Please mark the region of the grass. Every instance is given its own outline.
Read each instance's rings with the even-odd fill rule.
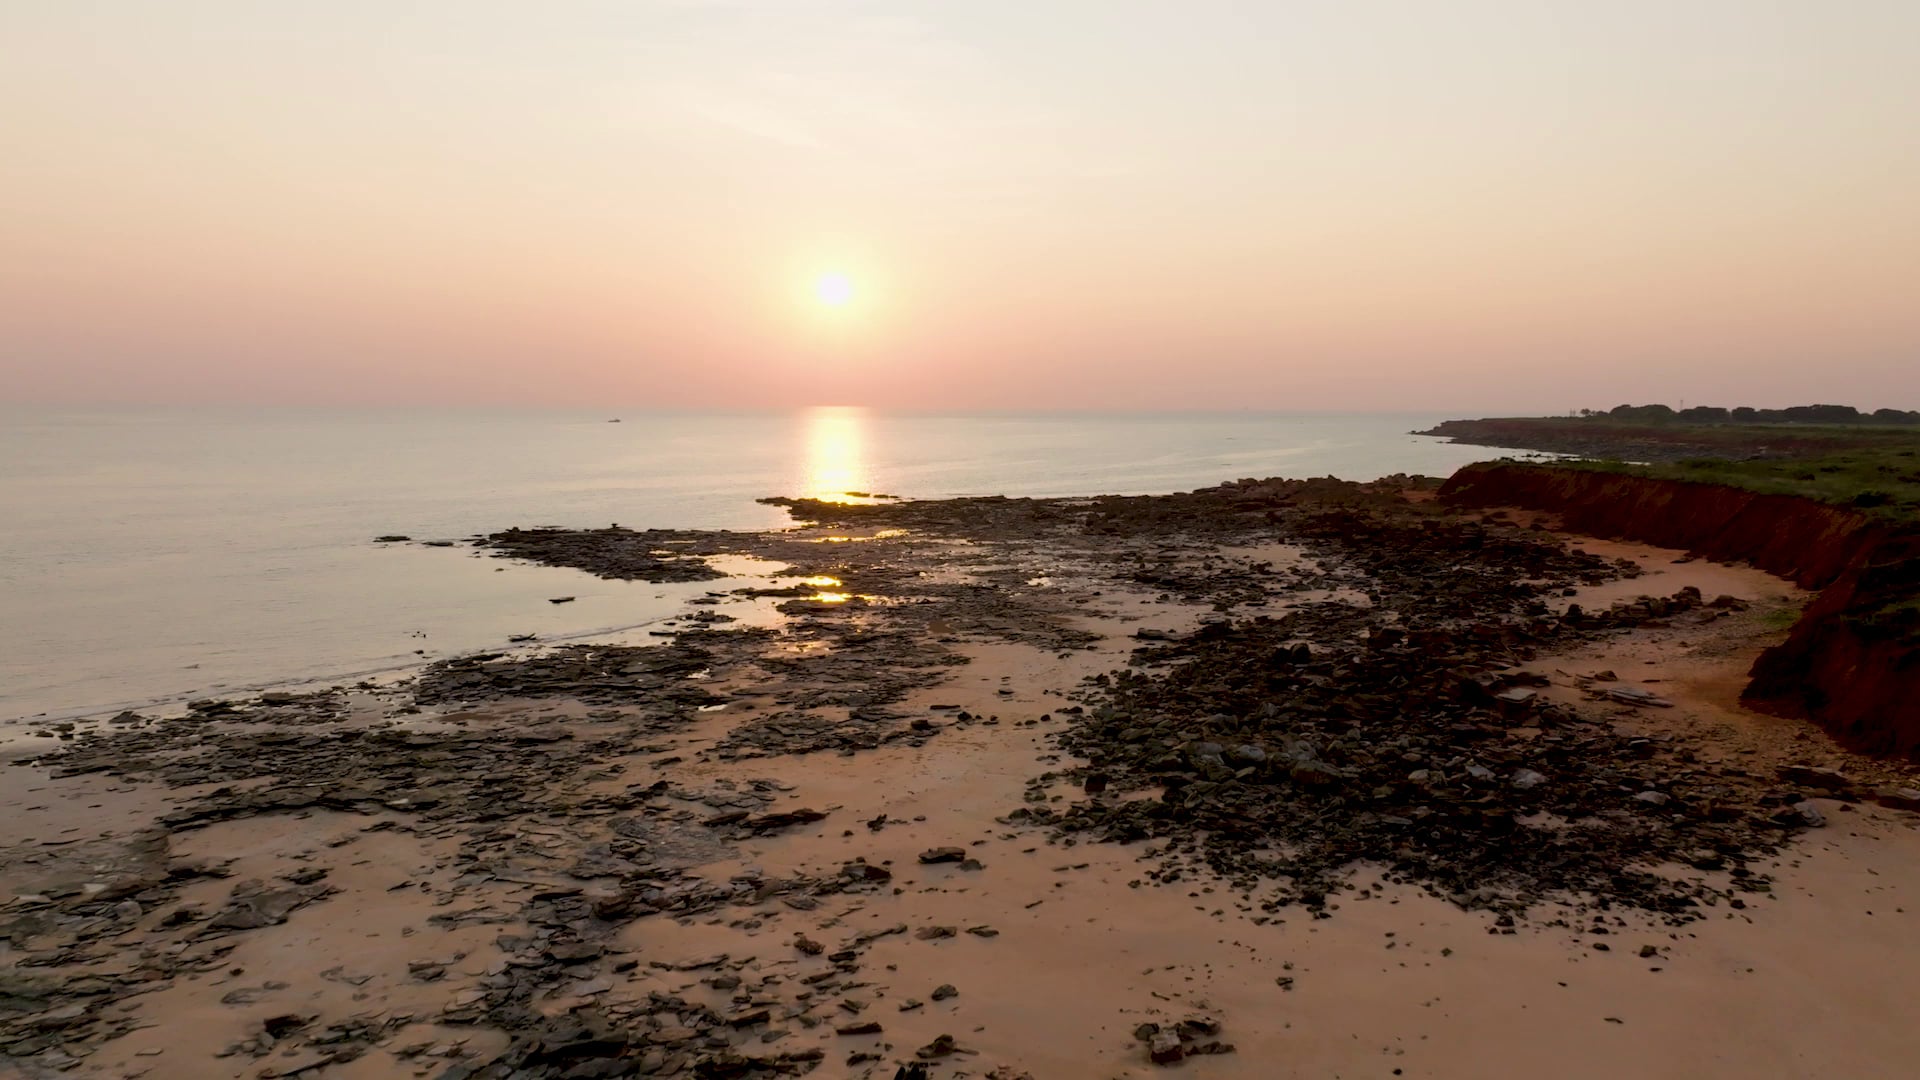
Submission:
[[[1785,605],[1765,611],[1760,617],[1761,623],[1769,629],[1780,630],[1789,629],[1799,620],[1801,613],[1801,608],[1797,606]]]
[[[1907,636],[1920,628],[1920,595],[1877,606],[1865,620],[1870,625],[1890,635]]]
[[[1798,496],[1824,503],[1860,510],[1878,517],[1904,521],[1920,521],[1920,435],[1892,445],[1853,449],[1846,452],[1803,457],[1736,460],[1702,458],[1662,464],[1640,465],[1614,461],[1560,461],[1555,465],[1662,478],[1714,483],[1761,493]]]
[[[1796,461],[1842,474],[1858,469],[1881,474],[1836,477],[1862,487],[1906,475],[1909,486],[1920,469],[1920,426],[1651,423],[1613,420],[1537,417],[1447,421],[1424,433],[1464,442],[1553,452],[1591,459],[1607,457],[1634,462],[1686,465],[1688,469],[1712,468],[1712,458],[1732,462],[1732,473],[1714,473],[1706,479],[1745,478],[1802,494],[1822,478],[1818,472],[1805,480],[1787,466]],[[1840,501],[1815,491],[1814,496]]]

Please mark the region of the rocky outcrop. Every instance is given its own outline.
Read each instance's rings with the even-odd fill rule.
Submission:
[[[1861,551],[1854,564],[1809,605],[1784,644],[1763,653],[1752,668],[1752,680],[1744,695],[1749,701],[1811,716],[1845,743],[1870,752],[1920,757],[1920,534],[1919,530],[1880,537]]]
[[[1745,698],[1756,706],[1810,717],[1851,747],[1874,753],[1920,757],[1920,525],[1906,526],[1855,510],[1792,496],[1768,495],[1715,484],[1654,478],[1585,468],[1489,463],[1462,468],[1441,488],[1440,499],[1461,506],[1514,506],[1556,513],[1569,531],[1675,547],[1714,560],[1741,561],[1822,592],[1781,645],[1766,651],[1755,663]]]
[[[1715,484],[1658,479],[1595,469],[1495,463],[1464,466],[1441,487],[1442,501],[1465,506],[1516,506],[1556,513],[1568,530],[1605,538],[1621,538],[1685,550],[1719,561],[1743,561],[1809,588],[1823,588],[1834,581],[1888,530],[1860,512],[1791,496],[1767,495]]]

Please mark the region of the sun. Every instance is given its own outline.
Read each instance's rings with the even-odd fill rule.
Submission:
[[[843,307],[852,300],[854,291],[852,282],[844,273],[828,272],[817,278],[814,285],[815,296],[819,303],[829,307]]]

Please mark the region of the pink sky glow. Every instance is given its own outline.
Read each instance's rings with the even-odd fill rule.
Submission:
[[[268,4],[184,1],[0,5],[0,131],[0,401],[757,407],[832,401],[905,408],[1213,408],[1552,411],[1644,401],[1920,407],[1920,5],[1907,0],[1459,3],[734,0]]]

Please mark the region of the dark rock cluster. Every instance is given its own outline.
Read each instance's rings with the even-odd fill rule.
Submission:
[[[634,530],[615,526],[602,529],[580,530],[553,528],[511,529],[489,535],[477,541],[475,545],[506,556],[577,568],[605,578],[659,583],[715,580],[726,576],[685,546],[690,537],[703,535],[667,530]]]
[[[682,633],[671,645],[641,646],[603,645],[569,645],[531,654],[477,653],[437,662],[424,669],[413,690],[419,705],[478,702],[506,698],[564,697],[596,704],[631,704],[643,701],[651,708],[682,712],[723,701],[689,678],[710,668],[718,659],[713,651],[700,646],[701,633]],[[741,636],[727,636],[723,646],[733,654],[744,644]]]
[[[1092,798],[1056,813],[1043,799],[1022,813],[1070,835],[1122,841],[1162,838],[1237,883],[1270,876],[1288,883],[1272,907],[1295,901],[1320,909],[1360,861],[1467,906],[1521,910],[1544,899],[1644,908],[1680,920],[1768,885],[1745,864],[1776,850],[1786,833],[1807,823],[1801,794],[1735,767],[1701,765],[1680,743],[1619,734],[1608,719],[1541,702],[1533,689],[1548,679],[1521,666],[1539,653],[1700,604],[1697,592],[1570,619],[1550,614],[1546,599],[1571,583],[1604,579],[1618,569],[1561,545],[1463,522],[1419,522],[1337,511],[1303,520],[1301,534],[1366,570],[1372,604],[1308,603],[1284,615],[1213,623],[1185,640],[1141,647],[1134,668],[1097,679],[1062,744],[1087,759],[1102,791],[1158,790],[1155,799]],[[1727,873],[1678,879],[1652,872],[1661,863]],[[1176,881],[1182,870],[1170,863],[1158,875]]]

